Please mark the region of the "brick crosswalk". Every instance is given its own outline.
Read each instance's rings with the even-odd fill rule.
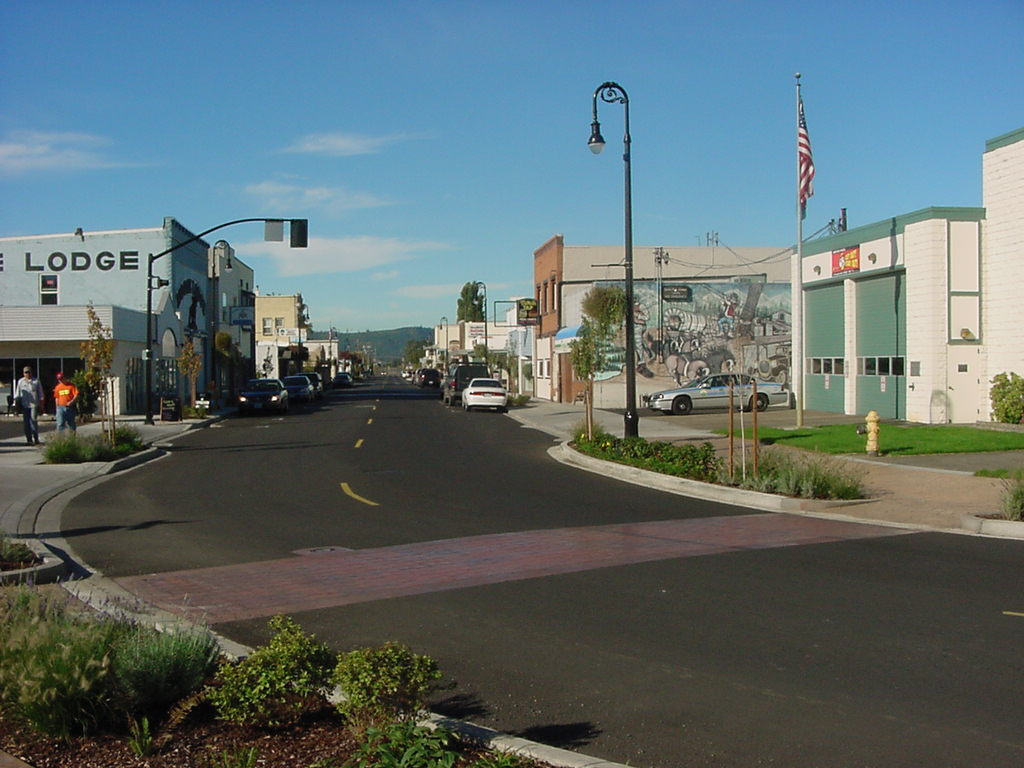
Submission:
[[[392,598],[660,560],[905,534],[904,529],[777,514],[744,515],[542,530],[485,535],[358,550],[325,549],[319,553],[267,561],[121,578],[116,581],[143,599],[171,611],[200,617],[212,624]]]

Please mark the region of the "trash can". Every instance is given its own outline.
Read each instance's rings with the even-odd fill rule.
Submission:
[[[182,417],[182,413],[181,398],[177,396],[165,396],[161,398],[160,415],[161,421],[180,421]]]

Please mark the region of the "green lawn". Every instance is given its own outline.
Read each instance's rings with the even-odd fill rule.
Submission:
[[[959,453],[1016,450],[1024,450],[1024,433],[989,430],[963,426],[897,426],[882,424],[878,445],[882,454],[907,455],[942,453]],[[831,454],[864,453],[867,435],[857,435],[855,423],[793,429],[759,428],[759,437],[762,443],[785,445]]]

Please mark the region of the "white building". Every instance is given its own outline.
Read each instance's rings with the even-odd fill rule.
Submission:
[[[928,208],[887,219],[805,244],[802,256],[805,407],[856,415],[875,409],[882,417],[929,423],[971,423],[991,419],[990,389],[992,377],[1001,372],[1024,373],[1023,308],[1018,295],[1024,280],[1024,133],[1024,128],[989,141],[982,159],[984,208]]]
[[[146,407],[143,353],[146,347],[147,268],[149,258],[195,237],[173,218],[167,217],[161,227],[0,238],[0,381],[7,394],[26,363],[37,371],[45,387],[52,387],[57,370],[71,373],[83,367],[80,344],[87,339],[86,305],[93,304],[103,323],[111,328],[116,345],[113,371],[117,387],[116,408],[121,413],[142,413]],[[152,292],[155,391],[184,394],[186,384],[177,377],[175,360],[184,341],[190,337],[205,361],[198,388],[205,391],[209,382],[214,339],[218,330],[232,328],[232,337],[245,359],[251,355],[251,341],[244,334],[244,320],[238,320],[236,308],[250,302],[253,285],[252,270],[232,256],[230,270],[226,269],[231,246],[225,244],[215,256],[209,244],[199,239],[153,261],[154,276],[163,283]],[[215,263],[217,279],[211,278]]]

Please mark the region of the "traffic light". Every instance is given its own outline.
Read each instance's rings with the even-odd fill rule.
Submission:
[[[308,247],[308,219],[294,219],[290,221],[290,247]]]

